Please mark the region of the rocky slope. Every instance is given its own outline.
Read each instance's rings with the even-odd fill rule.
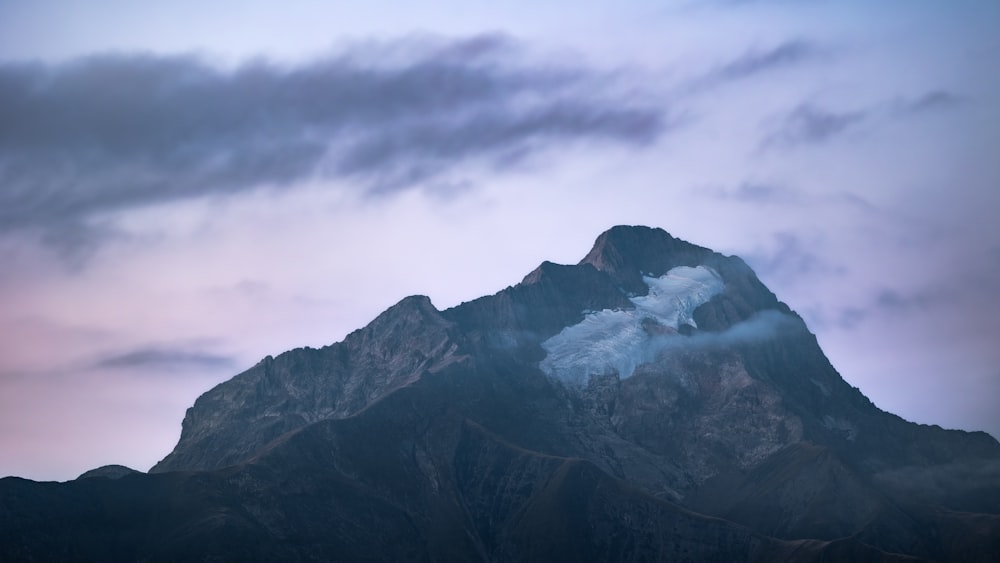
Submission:
[[[94,559],[113,560],[535,560],[938,560],[991,561],[1000,553],[1000,445],[989,435],[915,425],[880,410],[838,375],[801,319],[762,285],[747,264],[645,227],[616,227],[599,236],[591,252],[577,265],[542,264],[515,287],[439,312],[426,297],[406,298],[343,341],[320,349],[296,349],[266,360],[201,396],[185,417],[179,444],[148,475],[114,471],[116,479],[87,478],[63,484],[0,480],[0,560]],[[58,549],[48,540],[67,537]]]

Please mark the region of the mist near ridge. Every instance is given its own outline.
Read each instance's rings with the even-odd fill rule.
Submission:
[[[693,316],[695,310],[723,291],[726,285],[715,270],[702,266],[694,267],[675,267],[659,278],[647,276],[643,278],[649,289],[647,295],[631,297],[634,309],[592,311],[586,313],[582,321],[565,329],[540,344],[547,354],[539,364],[540,369],[550,376],[575,385],[585,385],[591,376],[615,373],[622,379],[630,377],[638,366],[653,362],[664,353],[684,349],[700,349],[748,344],[775,338],[784,330],[801,327],[801,320],[774,310],[760,311],[745,320],[718,332],[698,332]]]

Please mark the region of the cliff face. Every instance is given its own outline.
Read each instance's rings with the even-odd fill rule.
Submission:
[[[125,475],[114,481],[92,477],[56,486],[8,479],[0,482],[0,556],[39,561],[54,554],[43,539],[68,532],[86,557],[116,560],[185,558],[445,560],[860,560],[931,559],[992,560],[1000,550],[1000,447],[989,435],[918,426],[879,410],[838,375],[801,319],[767,290],[745,263],[644,227],[616,227],[601,235],[590,253],[576,266],[544,263],[514,287],[440,312],[424,297],[408,297],[341,342],[321,349],[297,349],[264,361],[206,393],[187,412],[178,446],[147,475]],[[101,544],[115,526],[126,526],[122,541]],[[53,511],[70,516],[52,521]]]
[[[321,349],[296,349],[272,358],[266,358],[252,368],[202,395],[188,411],[183,422],[181,438],[176,448],[153,468],[152,472],[219,468],[248,460],[261,448],[282,434],[320,420],[348,417],[395,390],[417,380],[424,372],[433,372],[462,359],[456,352],[457,346],[448,334],[452,326],[431,304],[427,297],[407,297],[383,313],[367,326],[350,334],[344,341]]]

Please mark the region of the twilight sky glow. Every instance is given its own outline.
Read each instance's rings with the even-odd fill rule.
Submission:
[[[1000,220],[1000,3],[988,0],[727,0],[526,2],[438,1],[417,3],[313,1],[172,2],[0,0],[0,456],[0,474],[48,480],[68,480],[93,467],[118,462],[144,471],[174,447],[185,410],[199,394],[273,353],[336,342],[406,295],[426,294],[440,310],[517,282],[544,259],[575,264],[604,229],[616,224],[645,224],[748,261],[767,285],[804,318],[841,374],[882,408],[917,422],[1000,433]]]

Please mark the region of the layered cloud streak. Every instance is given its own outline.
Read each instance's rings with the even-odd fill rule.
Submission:
[[[367,193],[397,191],[434,178],[463,163],[510,164],[551,146],[576,141],[595,141],[641,145],[655,140],[665,128],[665,117],[659,106],[612,93],[608,75],[582,66],[532,63],[508,39],[495,36],[480,36],[451,42],[413,40],[358,49],[324,59],[289,66],[258,59],[226,70],[195,56],[118,55],[91,56],[60,64],[4,64],[0,71],[0,230],[65,228],[120,209],[211,194],[233,193],[262,186],[283,187],[316,177],[344,178]]]

